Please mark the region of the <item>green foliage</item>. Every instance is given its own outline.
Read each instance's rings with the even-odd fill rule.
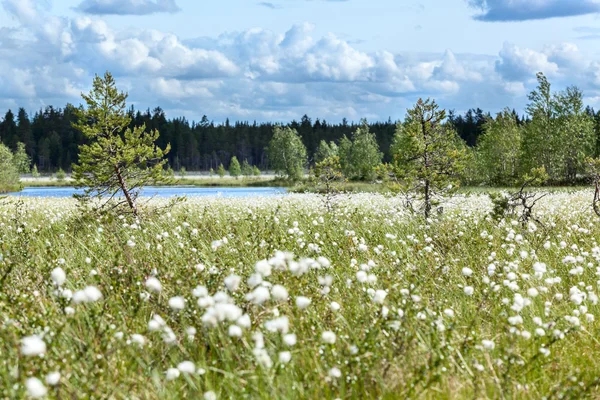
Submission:
[[[340,164],[345,176],[349,179],[358,180],[374,180],[376,176],[375,168],[382,162],[383,155],[379,150],[379,146],[374,134],[370,133],[367,121],[363,120],[361,124],[352,135],[352,141],[345,136],[341,140],[338,150]]]
[[[338,156],[338,148],[336,144],[332,141],[328,143],[324,140],[321,140],[317,149],[314,157],[315,163],[321,162],[330,157]]]
[[[19,142],[17,145],[17,150],[14,154],[13,158],[13,162],[17,170],[21,174],[25,174],[30,173],[31,160],[29,156],[27,155],[25,145],[24,143]]]
[[[269,144],[267,151],[270,163],[275,172],[285,176],[290,180],[294,181],[302,178],[304,174],[304,169],[307,162],[307,153],[306,148],[296,130],[289,127],[274,126],[273,136]]]
[[[222,178],[225,176],[226,172],[226,171],[222,163],[218,165],[217,171],[217,173],[221,179]]]
[[[466,166],[468,156],[466,146],[451,127],[444,124],[446,113],[433,101],[429,99],[425,101],[419,99],[414,108],[409,110],[404,124],[398,124],[392,147],[394,174],[407,191],[418,193],[423,201],[423,208],[425,217],[429,217],[432,208],[438,197],[443,196],[456,189],[460,182],[460,177]]]
[[[229,172],[230,176],[235,177],[236,179],[240,176],[242,172],[241,169],[240,164],[236,156],[232,156],[229,167]]]
[[[158,129],[147,132],[145,126],[129,127],[131,120],[126,111],[126,94],[118,91],[116,84],[111,74],[107,72],[103,77],[96,76],[93,83],[93,88],[89,94],[81,94],[88,107],[77,110],[78,120],[76,126],[89,141],[80,147],[79,160],[73,167],[73,175],[76,187],[84,188],[85,193],[81,200],[93,198],[102,199],[105,205],[121,194],[125,197],[125,201],[117,200],[113,207],[119,207],[126,204],[133,213],[137,214],[136,200],[142,187],[151,184],[165,183],[168,179],[163,171],[167,160],[163,158],[171,148],[168,144],[165,151],[154,144],[159,137]]]
[[[506,109],[494,119],[488,119],[483,126],[484,132],[479,139],[476,149],[475,158],[477,164],[475,170],[475,178],[480,182],[492,185],[513,185],[516,181],[520,172],[521,130],[515,118],[515,116],[510,110]]]
[[[577,87],[570,87],[559,93],[552,93],[550,84],[543,74],[538,73],[538,86],[529,96],[530,103],[527,107],[527,111],[531,118],[531,122],[524,127],[521,167],[525,171],[542,166],[546,169],[552,181],[573,183],[577,179],[577,175],[585,170],[585,157],[593,155],[595,142],[594,133],[594,121],[585,111],[583,105],[583,94]]]
[[[8,147],[0,143],[0,193],[5,192],[12,191],[17,189],[19,184],[19,173],[16,167],[14,162],[12,153]]]
[[[38,178],[40,177],[40,173],[38,171],[37,164],[34,164],[32,169],[31,172],[33,178]]]
[[[252,176],[253,174],[253,169],[246,159],[244,159],[242,163],[241,170],[242,175],[243,175],[246,177]]]
[[[181,176],[182,178],[186,176],[187,174],[186,168],[182,166],[179,171],[180,178]]]
[[[66,174],[65,172],[61,167],[57,172],[55,176],[56,176],[56,179],[60,182],[64,181],[66,178]]]
[[[253,176],[256,176],[257,177],[261,175],[261,172],[259,168],[255,165],[254,167],[253,165],[252,172]]]
[[[214,169],[212,168],[210,168],[209,172],[209,176],[212,177],[215,173]]]

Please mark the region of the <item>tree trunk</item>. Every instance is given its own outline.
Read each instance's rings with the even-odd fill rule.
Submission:
[[[131,194],[128,189],[125,181],[122,175],[120,168],[117,166],[115,166],[115,172],[117,176],[121,190],[122,190],[128,204],[134,215],[137,216],[138,214],[137,205],[136,207],[135,201],[132,197]]]
[[[428,179],[425,180],[424,194],[425,198],[424,197],[425,205],[424,203],[425,211],[425,219],[429,218],[431,210],[430,188],[430,183]]]

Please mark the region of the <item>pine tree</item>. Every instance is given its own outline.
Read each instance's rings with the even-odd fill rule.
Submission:
[[[440,196],[456,188],[459,183],[460,173],[465,169],[467,156],[464,142],[460,139],[452,127],[444,124],[446,113],[433,101],[429,99],[425,101],[419,99],[414,108],[409,110],[404,124],[398,124],[392,148],[392,152],[394,156],[394,172],[403,183],[406,189],[417,193],[422,197],[424,217],[428,218],[435,203],[435,196]]]
[[[81,145],[78,164],[73,165],[73,176],[77,188],[85,188],[81,199],[99,198],[104,200],[104,206],[120,195],[124,195],[125,201],[118,200],[114,206],[118,207],[126,204],[134,215],[138,215],[137,199],[140,190],[143,186],[167,181],[163,168],[167,160],[163,158],[170,148],[169,144],[164,151],[155,144],[160,134],[156,129],[146,133],[145,125],[129,128],[131,120],[126,111],[126,94],[118,91],[115,81],[110,73],[106,72],[103,78],[96,76],[93,82],[93,88],[89,94],[81,94],[87,105],[86,109],[82,108],[77,111],[79,120],[76,126],[88,140],[88,144]]]

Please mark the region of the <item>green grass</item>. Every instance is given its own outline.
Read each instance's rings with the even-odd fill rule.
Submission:
[[[26,379],[60,371],[60,385],[48,388],[48,398],[118,398],[161,399],[200,398],[209,390],[219,398],[302,399],[424,398],[428,399],[485,398],[525,399],[556,398],[598,398],[600,310],[597,304],[600,224],[589,207],[590,192],[556,192],[543,199],[534,210],[545,226],[523,226],[510,218],[498,223],[486,217],[490,204],[487,196],[463,195],[450,199],[444,215],[428,223],[404,210],[401,200],[367,193],[337,198],[332,210],[326,208],[320,195],[295,195],[279,198],[223,199],[191,199],[171,210],[145,208],[139,221],[126,217],[82,218],[72,199],[2,199],[0,207],[0,398],[24,398]],[[104,298],[80,305],[59,296],[50,274],[60,266],[68,277],[61,288],[75,292],[91,285],[99,289]],[[268,294],[279,293],[270,285],[284,286],[290,296],[256,305],[248,295],[256,292],[250,276],[260,273]],[[47,348],[43,357],[20,354],[21,339],[34,334],[42,336]],[[202,371],[167,381],[166,370],[188,360]],[[238,337],[229,336],[229,327],[242,322],[226,319],[237,311],[248,315],[251,325]],[[144,283],[153,275],[162,283],[162,292],[149,294]],[[172,310],[168,300],[181,295],[186,301],[183,311]],[[193,289],[203,285],[211,297],[198,301]],[[158,314],[164,321],[157,331],[149,329],[149,322]],[[306,310],[295,306],[299,295],[312,299]],[[224,283],[233,274],[241,278],[238,290]],[[335,332],[335,343],[324,343],[321,335],[327,331]],[[134,333],[146,337],[143,348],[130,341]],[[296,334],[297,344],[285,345],[284,334]],[[280,351],[292,353],[288,364],[279,361]],[[536,277],[534,268],[541,271],[538,263],[545,263],[546,273]],[[257,332],[264,336],[264,348],[254,340]],[[291,252],[283,258],[272,259],[278,250]],[[511,325],[509,317],[521,316],[524,322]],[[493,348],[482,348],[483,340],[493,341]],[[188,328],[197,329],[193,338],[188,338]],[[548,357],[539,352],[541,347],[550,349]],[[473,287],[473,295],[465,294],[465,286]]]

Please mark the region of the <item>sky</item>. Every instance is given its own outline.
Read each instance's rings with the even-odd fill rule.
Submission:
[[[140,109],[162,107],[169,118],[182,116],[195,121],[206,115],[213,121],[236,120],[285,122],[308,115],[335,123],[346,117],[350,121],[401,119],[418,98],[434,97],[441,107],[461,113],[476,107],[495,113],[508,106],[524,113],[528,93],[536,87],[536,72],[544,72],[557,91],[574,84],[584,91],[586,104],[600,109],[600,0],[90,0],[0,0],[0,111],[22,107],[31,113],[50,105],[81,104],[81,93],[89,91],[94,75],[112,72],[120,88],[129,94],[128,103]]]

